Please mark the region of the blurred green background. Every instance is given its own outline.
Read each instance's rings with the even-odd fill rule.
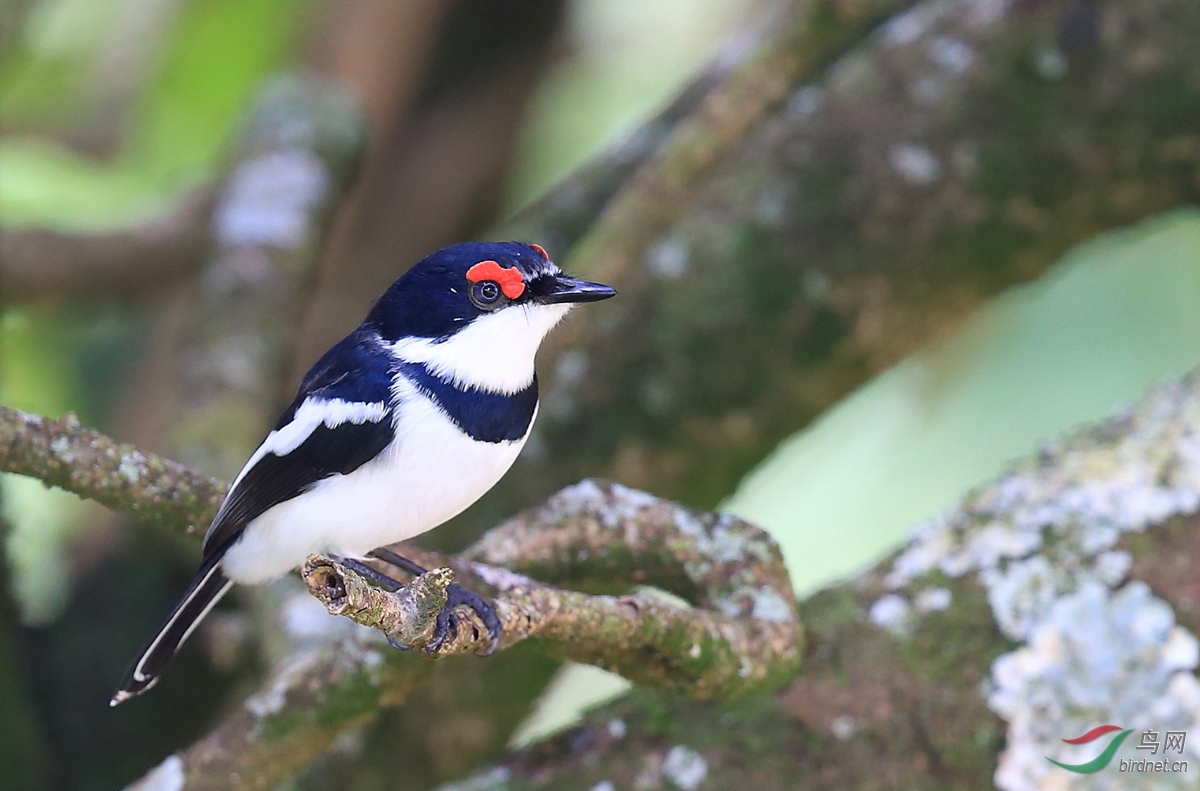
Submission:
[[[782,543],[798,592],[806,593],[852,572],[895,548],[906,532],[1047,439],[1137,397],[1146,385],[1187,372],[1200,357],[1200,212],[1182,209],[1094,239],[1067,254],[1048,276],[995,298],[962,327],[884,373],[775,450],[726,497],[724,507],[769,529]],[[5,230],[38,229],[94,233],[135,227],[174,211],[196,187],[216,178],[245,105],[266,76],[307,63],[356,74],[324,36],[333,12],[318,0],[7,0],[0,86],[0,222]],[[583,0],[541,6],[549,31],[537,75],[524,95],[493,203],[496,219],[514,212],[662,106],[749,12],[736,0]],[[144,294],[5,302],[0,324],[0,402],[52,416],[73,409],[86,424],[137,436],[119,403],[137,369],[137,354],[155,340],[155,298]],[[1,478],[10,587],[40,663],[53,653],[52,641],[82,639],[72,615],[78,582],[116,540],[104,510],[7,474]],[[594,669],[566,667],[513,739],[522,743],[566,725],[586,706],[620,692],[623,683]],[[89,775],[80,757],[68,772],[71,786],[102,789],[135,778],[159,744]],[[42,726],[55,749],[81,737],[51,705],[43,700]],[[186,552],[167,546],[162,552],[186,567]],[[417,103],[438,87],[427,81]]]

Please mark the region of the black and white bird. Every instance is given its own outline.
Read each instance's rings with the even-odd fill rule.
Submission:
[[[239,473],[204,538],[201,568],[140,656],[111,701],[113,706],[154,686],[172,656],[233,583],[260,584],[291,571],[314,552],[361,560],[373,550],[429,531],[463,511],[491,488],[511,466],[527,440],[539,406],[534,357],[544,337],[575,304],[614,297],[612,287],[567,277],[538,244],[507,243],[463,243],[439,250],[415,265],[387,289],[360,326],[326,353],[301,380],[296,397]],[[498,640],[499,623],[485,601],[453,585],[443,629],[453,605],[465,602],[479,610]],[[389,558],[419,572],[420,568],[391,554]]]

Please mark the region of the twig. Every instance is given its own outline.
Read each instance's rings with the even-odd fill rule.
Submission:
[[[404,645],[420,648],[428,646],[433,638],[438,616],[447,602],[447,588],[454,578],[450,568],[437,568],[415,578],[410,585],[395,593],[390,593],[372,585],[364,578],[340,563],[325,557],[315,555],[308,557],[300,572],[310,592],[322,602],[331,614],[344,616],[361,625],[377,629]],[[452,646],[446,645],[436,654],[463,653],[463,631]]]

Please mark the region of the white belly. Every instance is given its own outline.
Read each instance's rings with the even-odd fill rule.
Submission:
[[[463,511],[496,484],[514,462],[529,434],[514,442],[488,443],[475,441],[460,431],[438,407],[425,397],[408,392],[394,442],[381,456],[349,474],[326,478],[309,492],[269,509],[248,525],[242,537],[227,553],[222,563],[224,573],[237,583],[253,584],[277,577],[300,565],[309,554],[326,553],[361,557],[374,548],[413,537],[434,528]]]

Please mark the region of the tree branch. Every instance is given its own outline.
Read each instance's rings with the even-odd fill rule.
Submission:
[[[875,374],[955,326],[988,296],[1039,275],[1070,247],[1098,233],[1197,200],[1199,106],[1183,90],[1200,63],[1200,50],[1193,46],[1200,6],[1178,0],[955,4],[932,0],[911,5],[844,54],[831,47],[795,79],[785,102],[765,108],[761,124],[749,125],[721,161],[685,190],[663,192],[677,218],[638,249],[643,233],[608,226],[624,197],[616,196],[592,232],[605,234],[617,248],[610,255],[585,238],[564,264],[612,284],[622,295],[599,310],[578,313],[547,339],[538,359],[542,403],[534,438],[542,453],[523,455],[477,513],[508,513],[584,476],[600,475],[698,506],[715,505],[776,445]],[[865,5],[841,1],[824,5],[848,16]],[[657,222],[651,213],[620,211],[628,222]],[[1153,52],[1143,69],[1128,53]],[[587,268],[593,263],[620,270],[618,276]]]
[[[301,770],[329,748],[338,737],[364,725],[383,707],[399,704],[428,673],[432,665],[401,654],[373,637],[376,633],[361,630],[366,634],[347,636],[334,632],[326,640],[300,648],[276,669],[258,691],[230,713],[216,728],[189,748],[168,757],[128,789],[132,791],[156,791],[163,788],[192,791],[269,791]]]
[[[541,196],[503,222],[491,233],[492,238],[536,240],[556,256],[567,251],[587,233],[615,195],[623,189],[634,174],[649,162],[671,138],[676,129],[693,117],[696,112],[773,34],[778,15],[776,7],[776,13],[764,13],[723,48],[665,107],[635,130],[603,151],[555,184]]]
[[[728,698],[776,688],[795,674],[803,639],[790,582],[776,543],[766,533],[732,516],[690,511],[670,502],[616,484],[588,480],[555,494],[544,504],[498,526],[454,562],[424,553],[423,562],[450,565],[497,591],[496,608],[504,627],[501,649],[535,637],[550,643],[555,656],[607,668],[643,685],[654,686],[699,699]],[[374,588],[355,572],[325,557],[310,557],[302,572],[309,589],[333,613],[381,630],[402,642],[426,649],[452,573],[450,567],[430,571],[396,594]],[[621,596],[597,596],[554,588],[495,564],[500,562],[571,581],[646,582],[688,598],[694,607],[645,589]],[[426,654],[436,657],[478,652],[489,647],[488,633],[476,615],[459,608],[465,626],[455,639]]]
[[[4,301],[33,300],[45,296],[92,295],[99,291],[126,291],[150,286],[159,287],[172,280],[194,273],[201,265],[208,242],[206,221],[211,210],[212,198],[210,189],[202,188],[184,198],[167,214],[143,225],[126,230],[93,234],[70,233],[43,229],[0,229],[0,279]]]
[[[800,661],[803,638],[791,585],[777,545],[764,531],[731,516],[697,512],[617,484],[584,480],[499,526],[456,559],[405,548],[404,552],[435,568],[395,595],[370,586],[358,574],[327,558],[311,557],[302,571],[310,590],[331,611],[420,647],[427,647],[450,580],[455,574],[474,587],[486,586],[499,593],[496,605],[505,628],[503,649],[534,637],[558,656],[605,667],[639,682],[700,699],[728,698],[776,688],[793,676]],[[354,726],[381,706],[398,704],[419,673],[391,652],[381,655],[377,641],[360,636],[354,649],[324,647],[295,657],[275,674],[258,697],[271,705],[250,703],[203,741],[159,770],[177,770],[200,787],[235,774],[242,778],[234,787],[255,787],[284,778],[321,752],[345,728]],[[225,487],[174,462],[118,443],[67,418],[55,421],[0,406],[0,469],[32,476],[136,516],[177,528],[207,523]],[[687,600],[689,604],[644,589],[618,596],[585,594],[551,587],[500,565],[543,574],[552,581],[617,585],[656,585]],[[486,630],[473,614],[460,610],[463,627],[455,639],[431,654],[438,657],[477,652],[487,645]],[[263,744],[259,736],[286,723],[287,749]]]
[[[226,487],[221,483],[166,458],[117,442],[101,433],[85,427],[70,413],[57,420],[0,405],[0,471],[25,475],[163,527],[198,535],[208,525],[224,497]]]
[[[617,278],[636,263],[641,251],[677,219],[693,199],[695,187],[705,178],[787,97],[798,80],[813,72],[814,66],[860,40],[874,25],[908,5],[911,0],[866,0],[846,5],[815,0],[780,5],[770,27],[771,36],[686,118],[611,202],[571,256],[571,264],[600,277]]]
[[[251,700],[202,741],[160,765],[186,779],[187,789],[231,787],[266,788],[289,776],[325,750],[339,734],[358,726],[382,706],[398,705],[431,665],[383,646],[381,631],[419,648],[427,647],[451,577],[499,592],[495,605],[506,630],[500,647],[506,650],[531,638],[555,655],[606,667],[643,684],[699,699],[730,698],[774,689],[794,676],[801,657],[802,636],[796,606],[777,545],[764,532],[735,518],[692,511],[616,484],[584,481],[495,529],[486,539],[454,559],[405,547],[403,553],[432,569],[395,595],[372,586],[361,576],[329,558],[311,556],[301,571],[310,590],[330,611],[371,628],[290,658]],[[715,609],[692,607],[644,589],[621,596],[597,596],[557,589],[486,561],[503,559],[577,580],[607,578],[609,584],[652,583],[690,595]],[[432,654],[437,659],[487,648],[486,628],[471,612],[459,609],[461,627],[456,638]],[[628,574],[645,560],[648,566],[640,573]]]
[[[1096,756],[1095,744],[1072,748],[1060,740],[1109,721],[1134,729],[1193,731],[1200,727],[1200,682],[1197,678],[1200,615],[1200,374],[1199,369],[1180,381],[1153,388],[1132,407],[1044,446],[968,496],[953,509],[917,527],[902,549],[872,568],[799,604],[811,648],[796,679],[773,699],[738,708],[669,698],[645,688],[589,715],[583,727],[531,748],[442,791],[485,787],[480,778],[507,778],[509,788],[664,788],[684,762],[704,781],[700,788],[733,788],[753,777],[757,787],[838,791],[849,788],[998,788],[1002,791],[1058,787],[1068,774],[1047,762],[1045,755],[1074,764]],[[1156,788],[1191,788],[1191,774],[1156,777]],[[1200,750],[1189,742],[1180,759],[1194,761]]]
[[[641,683],[663,683],[698,697],[726,697],[782,683],[799,660],[800,631],[787,573],[774,540],[757,528],[730,516],[688,511],[672,503],[614,484],[585,482],[558,493],[544,505],[504,522],[462,555],[462,568],[507,595],[499,602],[507,629],[504,647],[536,635],[565,644],[557,650],[563,657],[608,667]],[[0,406],[0,470],[32,476],[124,512],[170,527],[206,525],[219,505],[225,487],[170,460],[123,445],[68,418],[59,422]],[[366,625],[393,624],[384,630],[406,642],[428,641],[429,623],[409,613],[405,597],[362,588],[358,575],[322,557],[306,564],[304,576],[314,594],[331,610]],[[711,610],[683,610],[645,592],[618,598],[589,596],[552,589],[528,578],[500,573],[501,564],[563,582],[616,581],[656,584]],[[478,651],[482,638],[466,630],[437,655]],[[663,655],[673,672],[638,655],[645,649]],[[323,593],[332,578],[342,592]]]

